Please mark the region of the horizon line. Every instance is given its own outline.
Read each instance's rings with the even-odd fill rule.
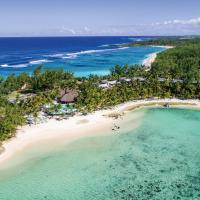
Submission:
[[[51,38],[55,37],[59,38],[58,37],[62,38],[65,37],[171,37],[188,36],[200,36],[200,34],[196,34],[192,35],[193,34],[188,34],[180,35],[182,34],[178,34],[176,35],[73,35],[69,36],[71,35],[65,36],[55,35],[53,36],[49,35],[33,36],[29,35],[25,36],[0,36],[0,38],[42,38],[47,37]]]

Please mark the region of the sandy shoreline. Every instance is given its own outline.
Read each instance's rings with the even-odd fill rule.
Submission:
[[[121,114],[125,111],[127,111],[143,106],[154,106],[168,103],[172,105],[200,108],[200,100],[190,100],[168,99],[153,99],[151,100],[140,100],[127,102],[114,107],[111,109],[97,111],[86,116],[75,116],[71,118],[66,120],[58,121],[51,119],[46,123],[29,126],[25,126],[21,128],[17,131],[16,137],[3,143],[4,151],[0,155],[0,164],[7,161],[11,161],[13,157],[28,148],[33,144],[42,145],[51,140],[56,141],[64,141],[71,142],[77,139],[84,137],[88,137],[98,135],[103,135],[107,131],[112,129],[115,123],[118,123],[118,121],[109,115],[117,114]]]
[[[97,112],[90,114],[86,116],[75,116],[70,118],[66,120],[58,121],[54,119],[47,120],[49,122],[29,126],[27,125],[20,128],[18,130],[15,137],[3,143],[3,150],[0,156],[0,164],[4,162],[8,162],[16,155],[24,151],[33,145],[37,144],[45,147],[47,141],[55,141],[55,149],[56,147],[56,143],[60,143],[68,141],[72,142],[77,139],[81,138],[85,136],[91,136],[94,132],[97,134],[104,131],[108,129],[112,129],[113,123],[112,124],[113,118],[105,117],[106,111],[100,111],[102,112]]]
[[[151,67],[151,65],[155,60],[157,56],[158,53],[154,53],[150,54],[143,62],[143,65],[146,67]]]
[[[157,56],[157,54],[160,52],[156,52],[156,53],[149,54],[149,56],[143,61],[143,65],[146,67],[151,67],[151,65],[155,60]],[[154,47],[159,47],[168,49],[175,48],[172,46],[151,46]]]

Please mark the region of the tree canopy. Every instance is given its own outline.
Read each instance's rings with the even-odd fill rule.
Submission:
[[[128,46],[145,45],[171,45],[175,47],[158,54],[156,59],[148,72],[142,65],[124,66],[117,65],[110,70],[110,74],[105,76],[100,76],[92,75],[88,77],[77,78],[72,73],[63,71],[63,69],[43,71],[40,65],[31,76],[25,73],[23,73],[18,76],[13,74],[4,79],[0,77],[0,142],[15,135],[17,127],[26,123],[26,118],[29,114],[37,118],[38,112],[42,110],[43,105],[51,102],[57,99],[60,89],[74,89],[78,91],[79,95],[75,103],[75,107],[80,111],[84,113],[112,106],[127,101],[153,97],[168,98],[172,97],[183,98],[200,98],[200,38],[183,39],[176,37],[174,38],[161,38],[158,40],[153,40],[127,44]],[[100,81],[105,80],[116,80],[118,83],[107,89],[99,87]],[[130,78],[129,82],[123,81],[119,82],[121,77]],[[13,96],[15,96],[15,102],[12,101]]]

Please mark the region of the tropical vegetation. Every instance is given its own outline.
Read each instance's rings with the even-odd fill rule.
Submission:
[[[127,101],[154,97],[165,98],[177,97],[178,98],[200,98],[200,38],[185,38],[175,37],[173,38],[161,38],[157,40],[153,40],[127,44],[125,46],[154,45],[170,45],[174,47],[158,54],[156,59],[149,70],[140,65],[128,66],[116,66],[111,69],[109,75],[105,76],[98,76],[92,75],[88,77],[78,78],[71,73],[63,70],[51,70],[43,71],[41,66],[35,69],[34,73],[30,76],[24,72],[18,76],[12,74],[5,79],[0,77],[0,142],[14,136],[17,128],[27,122],[27,116],[31,115],[36,118],[45,104],[49,104],[56,100],[61,89],[70,89],[77,90],[79,95],[74,105],[78,111],[85,113],[115,105]],[[102,88],[98,86],[102,80],[115,80],[119,83],[107,88]],[[121,77],[129,78],[130,81],[119,81]],[[142,77],[143,79],[136,78],[134,77]],[[58,106],[54,106],[56,110]]]

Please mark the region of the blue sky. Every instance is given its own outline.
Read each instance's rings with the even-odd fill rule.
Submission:
[[[0,36],[49,36],[86,35],[157,35],[200,34],[200,0],[0,0]]]

